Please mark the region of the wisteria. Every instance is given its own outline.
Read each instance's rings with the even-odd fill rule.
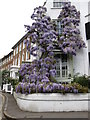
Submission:
[[[56,82],[57,83],[54,82],[56,73],[55,66],[54,51],[55,47],[58,46],[58,50],[59,49],[66,54],[71,53],[74,55],[76,55],[76,49],[79,48],[85,47],[85,43],[81,40],[79,28],[78,30],[77,26],[79,25],[80,19],[80,13],[76,10],[75,6],[71,6],[71,3],[65,3],[64,7],[63,7],[61,12],[58,18],[61,22],[62,27],[63,26],[62,30],[62,34],[59,35],[57,31],[55,30],[55,26],[49,16],[46,16],[47,9],[43,6],[36,7],[31,17],[32,20],[34,20],[32,26],[26,25],[25,26],[29,34],[26,40],[24,41],[26,45],[27,49],[30,54],[36,58],[31,63],[27,63],[22,65],[19,72],[21,77],[22,77],[22,82],[21,82],[17,85],[16,90],[17,94],[19,92],[23,94],[40,93],[54,93],[52,92],[59,93],[78,93],[79,91],[78,85],[63,85]]]
[[[62,8],[62,12],[61,10],[59,17],[58,15],[58,20],[60,21],[62,29],[62,31],[58,38],[58,43],[56,44],[59,44],[59,49],[60,47],[62,51],[66,54],[71,53],[69,54],[76,55],[77,49],[79,49],[85,47],[86,47],[85,44],[80,35],[80,31],[78,25],[79,27],[80,19],[80,12],[78,11],[77,10],[75,6],[70,4],[72,3],[70,2],[66,2]]]
[[[31,62],[33,63],[27,64],[22,65],[20,70],[19,72],[22,77],[23,84],[25,82],[32,84],[30,83],[35,83],[37,86],[39,82],[43,82],[47,83],[51,81],[53,82],[53,79],[51,78],[55,77],[56,72],[55,67],[55,63],[54,54],[53,49],[54,51],[54,42],[57,37],[57,32],[53,29],[55,29],[55,27],[52,22],[50,17],[48,16],[46,16],[47,9],[43,6],[40,6],[35,8],[33,13],[31,17],[34,21],[32,25],[33,26],[25,25],[29,34],[27,39],[23,42],[26,44],[28,52],[33,56],[37,58]],[[39,59],[38,57],[39,55]]]
[[[73,93],[78,94],[76,93],[81,93],[86,92],[84,93],[88,92],[88,89],[84,87],[83,87],[80,85],[75,83],[73,84],[61,84],[49,82],[47,84],[46,81],[42,81],[44,82],[39,82],[37,86],[35,83],[31,83],[31,84],[26,82],[22,83],[18,83],[20,84],[16,87],[16,91],[17,93],[28,94],[36,93],[36,91],[39,93],[63,93],[61,94],[69,93]]]

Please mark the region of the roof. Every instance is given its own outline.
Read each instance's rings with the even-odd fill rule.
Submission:
[[[27,38],[30,33],[31,32],[27,32],[16,44],[11,48],[13,49],[17,47],[17,45],[18,45],[24,40]]]
[[[2,58],[0,60],[4,60],[6,58],[10,55],[13,54],[13,51],[10,52]]]

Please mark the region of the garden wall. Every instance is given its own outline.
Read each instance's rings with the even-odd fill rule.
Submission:
[[[88,94],[66,94],[66,95],[55,93],[45,94],[39,93],[35,94],[31,94],[27,95],[18,93],[19,94],[14,93],[14,98],[15,98],[20,109],[25,111],[36,112],[61,112],[66,111],[64,112],[75,111],[88,111]]]

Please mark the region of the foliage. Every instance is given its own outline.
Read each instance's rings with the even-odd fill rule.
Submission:
[[[14,91],[16,86],[19,82],[19,80],[18,79],[10,78],[9,76],[8,81],[9,84],[10,82],[13,88]]]
[[[78,28],[76,27],[79,25],[80,19],[80,14],[73,5],[72,7],[71,4],[72,3],[65,3],[64,7],[63,7],[61,12],[58,18],[60,20],[63,27],[62,34],[60,35],[55,31],[55,27],[50,17],[46,15],[47,10],[44,6],[40,6],[35,8],[33,13],[31,17],[34,21],[32,25],[33,26],[25,25],[29,34],[27,40],[26,38],[25,43],[27,47],[28,52],[35,57],[37,58],[30,63],[24,64],[23,64],[19,72],[22,79],[22,83],[21,81],[16,88],[16,92],[19,92],[27,94],[38,92],[42,92],[46,93],[51,92],[56,92],[62,93],[69,92],[74,93],[83,92],[81,85],[75,84],[70,85],[70,86],[57,83],[55,79],[56,70],[55,69],[55,65],[54,52],[53,52],[56,47],[56,46],[66,54],[71,53],[74,55],[76,55],[76,48],[80,48],[85,47],[85,43],[82,41],[81,40],[80,36],[80,32]],[[80,90],[79,88],[80,86]]]
[[[55,30],[54,31],[54,27],[50,17],[45,15],[47,10],[44,6],[40,6],[36,8],[35,7],[34,12],[31,17],[35,22],[30,26],[25,25],[25,26],[30,34],[30,35],[27,37],[31,39],[29,40],[25,40],[25,44],[27,45],[27,49],[30,53],[32,55],[38,59],[35,60],[31,62],[33,63],[29,64],[26,64],[22,65],[21,70],[20,68],[20,73],[23,78],[24,81],[33,82],[37,84],[40,81],[53,81],[53,77],[54,77],[56,72],[55,67],[55,63],[54,54],[53,49],[54,51],[54,43],[53,43],[56,38],[57,34]],[[39,59],[38,57],[39,55]]]
[[[17,87],[16,86],[16,90],[17,94],[19,92],[22,94],[39,93],[64,93],[62,94],[69,93],[87,93],[88,92],[88,88],[86,87],[84,87],[77,83],[69,84],[61,84],[50,82],[46,82],[48,83],[42,82],[38,83],[38,85],[37,85],[34,83],[29,83],[25,82],[23,83],[19,83]]]
[[[84,75],[82,76],[76,76],[74,77],[74,81],[72,81],[78,83],[83,86],[88,87],[90,88],[90,80],[88,76]]]
[[[8,83],[8,79],[10,76],[10,71],[7,70],[3,70],[2,73],[2,82],[3,84]]]
[[[59,46],[61,49],[65,54],[69,53],[75,55],[76,55],[76,50],[81,48],[85,47],[85,44],[80,35],[80,31],[78,27],[80,22],[80,11],[77,11],[76,7],[73,5],[71,5],[71,2],[66,2],[65,4],[64,2],[64,7],[62,8],[62,12],[61,10],[59,17],[58,15],[58,19],[61,23],[62,28],[62,32],[60,36],[58,38],[58,42]]]

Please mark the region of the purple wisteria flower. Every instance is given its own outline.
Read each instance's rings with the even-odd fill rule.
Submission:
[[[42,80],[40,81],[42,82],[46,82],[46,83],[50,81],[47,76],[44,76]]]
[[[73,91],[74,93],[78,93],[78,89],[74,89]]]
[[[84,42],[80,36],[80,31],[77,26],[79,25],[80,21],[80,11],[77,11],[76,7],[72,5],[71,4],[70,2],[66,2],[63,7],[61,11],[59,16],[58,17],[59,21],[61,21],[61,26],[63,26],[61,34],[58,39],[57,43],[57,45],[59,45],[62,51],[66,54],[71,53],[69,54],[76,55],[77,49],[81,49],[81,48],[85,47],[85,43]],[[58,44],[58,43],[62,44],[61,43],[63,44],[61,45]],[[83,45],[84,43],[84,47]]]
[[[16,91],[17,93],[19,92],[23,94],[29,94],[37,92],[42,93],[53,93],[51,92],[58,93],[68,93],[70,92],[77,93],[80,91],[75,87],[71,85],[69,86],[57,83],[51,82],[54,81],[56,73],[55,66],[54,50],[56,47],[66,54],[71,53],[69,54],[76,55],[77,48],[78,49],[82,49],[80,48],[85,47],[85,43],[82,40],[80,36],[80,30],[76,27],[79,25],[80,21],[80,12],[76,10],[75,6],[71,5],[71,3],[70,2],[66,2],[63,7],[58,18],[58,20],[59,22],[60,20],[62,29],[61,34],[60,34],[56,31],[56,27],[49,16],[46,16],[47,9],[43,6],[40,6],[35,8],[33,13],[31,16],[32,20],[34,20],[34,21],[31,26],[27,25],[25,25],[26,30],[27,28],[28,34],[27,38],[24,42],[26,45],[27,50],[29,53],[31,55],[37,58],[30,63],[26,63],[22,65],[19,71],[19,73],[22,79],[22,83],[21,81],[16,87]]]

